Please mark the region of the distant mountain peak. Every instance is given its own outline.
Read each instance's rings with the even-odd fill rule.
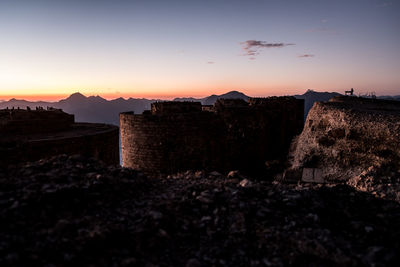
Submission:
[[[243,93],[239,91],[233,90],[234,91],[230,91],[224,94],[221,95],[237,95],[235,94],[240,95],[245,95]]]
[[[72,94],[66,99],[71,100],[82,100],[87,98],[82,94],[78,92]]]
[[[95,96],[86,97],[88,98],[86,99],[95,100],[105,101],[107,100],[98,95]]]
[[[224,94],[242,94],[244,93],[234,90],[232,91],[230,91]]]

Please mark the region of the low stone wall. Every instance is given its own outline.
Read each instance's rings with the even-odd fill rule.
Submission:
[[[69,128],[74,122],[74,115],[68,114],[59,110],[15,110],[10,109],[6,110],[0,110],[0,134],[39,133],[53,132],[65,130]]]
[[[114,165],[119,164],[119,132],[118,127],[104,124],[76,123],[71,126],[71,128],[65,131],[60,131],[56,133],[31,135],[21,135],[6,139],[0,140],[0,166],[5,166],[25,162],[33,161],[61,154],[65,154],[69,155],[80,154],[84,156],[97,158],[107,164]]]

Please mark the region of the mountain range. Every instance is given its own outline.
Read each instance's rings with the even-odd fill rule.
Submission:
[[[342,94],[340,94],[336,92],[318,92],[311,90],[307,90],[305,94],[299,95],[293,95],[298,99],[304,99],[304,120],[305,120],[307,116],[309,111],[312,107],[315,102],[323,102],[328,101],[332,98]]]
[[[221,95],[216,95],[214,94],[204,98],[175,98],[174,101],[192,101],[201,102],[203,106],[204,105],[212,105],[219,99],[242,99],[248,102],[249,96],[237,91],[231,91]]]
[[[87,97],[79,93],[74,93],[67,98],[56,102],[46,102],[42,101],[34,102],[24,100],[12,99],[0,102],[0,109],[16,107],[26,109],[28,106],[33,109],[38,106],[45,107],[52,107],[61,109],[70,114],[74,114],[76,122],[93,122],[119,125],[119,113],[126,111],[133,111],[137,114],[141,114],[145,110],[150,109],[152,102],[159,101],[164,101],[160,99],[130,98],[129,99],[119,98],[111,100],[107,100],[99,96],[91,96]],[[305,100],[305,118],[315,101],[327,101],[331,98],[341,94],[334,92],[318,92],[310,90],[301,95],[294,95],[296,98]],[[237,91],[232,91],[219,95],[213,95],[203,98],[175,98],[174,101],[198,101],[205,105],[211,105],[221,98],[229,99],[234,98],[238,98],[248,100],[249,96]],[[378,98],[400,100],[400,96],[383,96]]]

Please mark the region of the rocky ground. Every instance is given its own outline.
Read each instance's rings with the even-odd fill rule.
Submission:
[[[217,173],[191,172],[179,174],[160,179],[147,179],[138,172],[118,167],[106,167],[91,159],[85,159],[79,156],[60,156],[48,160],[0,170],[0,266],[60,266],[69,265],[114,266],[278,266],[286,265],[305,266],[331,266],[335,265],[358,266],[383,266],[396,265],[400,259],[400,206],[395,194],[381,196],[388,184],[377,186],[373,183],[365,183],[355,180],[349,185],[318,185],[296,184],[291,185],[247,179],[234,172],[225,177]],[[364,192],[354,189],[362,183]]]

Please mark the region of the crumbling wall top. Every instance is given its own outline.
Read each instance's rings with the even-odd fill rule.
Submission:
[[[168,101],[164,102],[156,102],[151,104],[151,113],[154,115],[159,114],[157,115],[180,113],[197,113],[202,111],[202,107],[200,102],[187,102],[171,101]]]
[[[259,97],[249,98],[249,105],[252,106],[262,106],[275,104],[279,104],[287,102],[293,102],[299,100],[294,97],[290,96],[281,96],[279,97],[275,96],[273,97]]]
[[[41,109],[36,110],[24,109],[4,109],[0,111],[0,133],[6,133],[27,134],[32,133],[51,132],[53,131],[64,130],[70,127],[74,122],[74,115],[69,114],[57,109],[51,109],[47,110]]]
[[[400,101],[390,100],[386,100],[369,98],[353,96],[337,96],[329,100],[330,101],[326,103],[319,103],[322,105],[335,108],[348,109],[361,111],[371,113],[389,113],[400,114]]]
[[[236,111],[246,109],[248,109],[249,105],[245,100],[241,99],[219,99],[214,103],[214,107],[213,108],[215,112],[218,112],[226,110],[232,110]]]

